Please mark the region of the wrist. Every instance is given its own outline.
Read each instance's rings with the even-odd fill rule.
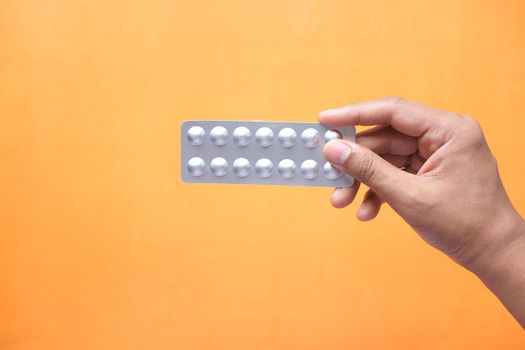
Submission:
[[[495,225],[486,227],[487,231],[482,235],[489,238],[485,239],[482,247],[479,247],[479,253],[465,267],[476,275],[485,282],[494,280],[502,277],[512,266],[515,262],[517,256],[524,256],[525,240],[525,222],[516,211],[512,210],[506,216],[500,215]]]
[[[512,227],[498,243],[490,255],[485,255],[483,258],[478,260],[476,265],[471,266],[470,270],[476,274],[480,279],[499,299],[525,330],[525,310],[523,306],[523,301],[525,298],[525,223],[521,217],[517,214],[518,217]]]

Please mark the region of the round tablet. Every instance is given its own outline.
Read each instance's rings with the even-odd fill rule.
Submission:
[[[245,177],[249,174],[251,166],[250,162],[245,158],[238,158],[233,162],[232,167],[234,172],[237,176],[241,177]]]
[[[272,163],[269,159],[263,158],[257,161],[255,165],[255,172],[261,177],[265,178],[270,177],[273,171],[273,165]]]
[[[300,165],[301,172],[306,179],[312,179],[316,178],[319,174],[319,166],[316,161],[310,159],[302,162],[301,167]]]
[[[273,132],[270,128],[266,127],[262,127],[257,130],[257,131],[255,135],[256,140],[258,144],[262,147],[267,147],[271,145],[273,141],[274,137],[274,133]]]
[[[219,157],[215,157],[210,163],[210,169],[212,173],[216,176],[221,177],[225,175],[226,175],[228,168],[228,163],[225,158]]]
[[[281,129],[278,135],[278,138],[280,143],[283,147],[288,148],[293,147],[296,143],[297,135],[295,131],[291,128],[285,128]]]
[[[319,132],[315,129],[311,128],[307,128],[309,129],[306,129],[302,132],[301,137],[303,144],[308,148],[314,148],[318,146],[320,142],[320,137]]]
[[[243,147],[248,145],[250,142],[251,133],[249,129],[241,126],[242,127],[237,127],[233,132],[233,139],[235,143],[239,146]]]
[[[284,159],[279,162],[278,167],[278,171],[281,176],[282,177],[287,179],[291,178],[295,175],[296,171],[296,164],[290,159]]]
[[[334,167],[328,162],[326,162],[323,167],[323,170],[325,177],[331,180],[334,180],[340,177],[342,172],[338,169]]]
[[[204,173],[205,169],[205,163],[203,159],[198,157],[192,157],[187,163],[187,168],[189,173],[193,176],[200,176]]]
[[[227,129],[221,126],[217,126],[213,128],[212,128],[210,132],[210,138],[213,143],[217,146],[220,146],[225,145],[228,141],[228,133]]]
[[[337,139],[341,139],[342,137],[341,133],[337,130],[333,129],[325,132],[324,137],[325,142],[327,143],[332,140]]]
[[[191,145],[197,146],[202,144],[204,141],[205,135],[205,131],[202,127],[198,126],[192,126],[187,132],[187,138]]]

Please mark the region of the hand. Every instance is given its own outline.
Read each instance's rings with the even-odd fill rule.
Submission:
[[[496,161],[490,151],[478,122],[472,118],[435,109],[398,98],[388,99],[359,103],[325,111],[319,115],[319,122],[329,125],[377,125],[358,134],[356,143],[342,140],[330,141],[324,148],[325,159],[357,180],[352,188],[336,189],[332,196],[332,204],[341,209],[353,201],[361,183],[366,184],[369,188],[357,213],[358,218],[364,221],[373,219],[378,213],[383,202],[388,203],[426,242],[440,250],[465,267],[478,274],[486,284],[509,274],[508,268],[523,272],[517,277],[522,288],[521,300],[525,300],[525,260],[520,256],[525,256],[525,226],[522,219],[512,205],[501,182]],[[523,325],[525,321],[525,304],[518,314],[507,305]],[[518,254],[519,259],[509,258]]]

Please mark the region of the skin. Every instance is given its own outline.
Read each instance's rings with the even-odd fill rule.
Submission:
[[[335,166],[356,179],[353,187],[336,189],[331,198],[332,205],[337,208],[347,207],[354,199],[361,183],[369,188],[357,213],[358,219],[364,221],[371,220],[377,216],[383,202],[387,203],[427,242],[479,277],[483,282],[501,301],[525,329],[525,223],[510,201],[499,176],[497,163],[488,146],[480,126],[473,118],[432,108],[399,98],[388,98],[353,104],[321,112],[318,119],[321,123],[331,125],[364,125],[373,127],[357,135],[356,143],[342,140],[331,140],[324,148],[324,157]]]

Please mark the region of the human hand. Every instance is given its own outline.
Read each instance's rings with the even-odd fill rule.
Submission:
[[[329,125],[359,125],[376,126],[357,135],[356,143],[342,140],[330,141],[324,148],[325,159],[357,180],[352,188],[336,189],[332,196],[332,204],[341,209],[353,201],[361,183],[366,184],[369,188],[357,213],[358,218],[364,221],[373,219],[378,213],[383,202],[387,203],[426,241],[478,275],[487,284],[507,274],[510,267],[508,255],[523,253],[525,232],[523,220],[514,208],[504,189],[498,172],[496,160],[491,153],[479,124],[472,118],[431,108],[423,105],[397,98],[379,100],[354,104],[321,112],[319,122]],[[514,258],[511,269],[521,271],[522,298],[525,295],[525,262],[521,260],[516,268]],[[522,305],[521,322],[525,322],[525,311]],[[498,274],[488,272],[498,270]]]

